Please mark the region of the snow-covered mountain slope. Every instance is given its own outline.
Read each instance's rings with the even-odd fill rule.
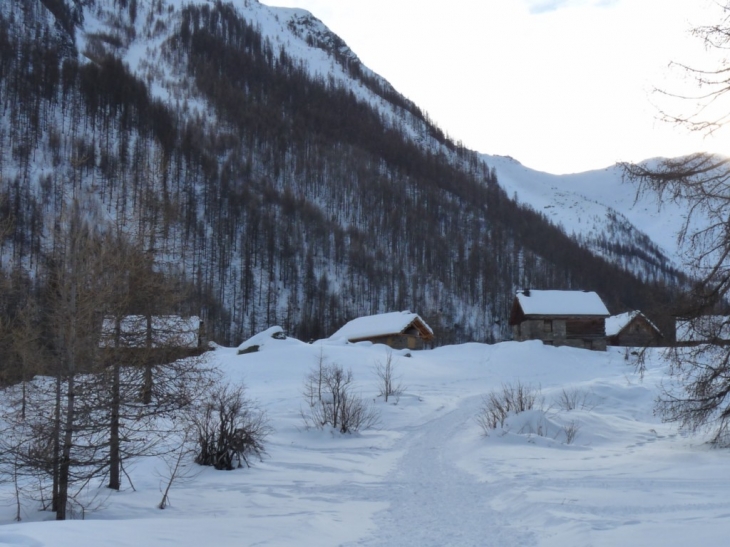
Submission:
[[[683,251],[678,242],[677,235],[686,219],[686,213],[680,205],[673,203],[660,203],[656,196],[649,194],[637,195],[637,185],[624,179],[622,169],[618,166],[576,174],[555,175],[533,170],[508,157],[483,155],[484,160],[495,169],[500,184],[511,197],[516,196],[520,203],[525,204],[540,212],[594,252],[620,264],[627,269],[650,279],[660,277],[660,267],[682,268],[684,264]]]
[[[439,331],[440,343],[498,340],[510,335],[505,321],[515,291],[527,286],[597,290],[613,313],[666,301],[673,287],[645,282],[668,277],[657,250],[618,244],[635,236],[628,226],[620,241],[580,240],[591,251],[616,261],[624,270],[590,254],[537,214],[515,205],[495,183],[490,163],[444,135],[419,108],[366,67],[340,38],[304,10],[269,7],[254,0],[227,2],[152,0],[24,0],[0,5],[0,20],[19,55],[2,57],[13,78],[0,79],[0,102],[7,115],[0,119],[0,203],[15,220],[12,236],[0,242],[0,263],[35,271],[29,277],[42,280],[54,231],[73,196],[99,224],[120,224],[125,238],[154,253],[158,266],[194,286],[191,312],[204,318],[212,339],[231,345],[275,323],[303,339],[326,337],[354,317],[407,309],[415,310]]]
[[[658,203],[648,195],[635,202],[636,190],[632,185],[622,183],[621,171],[618,167],[578,174],[557,176],[531,170],[508,158],[484,155],[487,165],[495,168],[500,183],[511,197],[515,193],[520,201],[543,213],[596,255],[604,257],[646,280],[676,280],[670,268],[681,268],[682,261],[675,241],[682,215],[676,208],[659,210]],[[384,79],[362,64],[357,56],[340,37],[333,33],[311,13],[303,9],[271,7],[254,0],[246,0],[235,5],[239,14],[255,24],[273,51],[286,51],[311,77],[348,89],[355,97],[375,110],[388,126],[406,135],[423,149],[456,158],[454,150],[416,105],[402,96]],[[156,95],[168,103],[185,86],[189,97],[195,95],[195,87],[190,76],[174,69],[166,43],[169,35],[179,26],[180,12],[171,4],[161,10],[158,6],[166,4],[139,2],[134,34],[121,56],[138,76],[146,80]],[[118,13],[115,5],[98,1],[95,8],[89,11],[89,21],[79,33],[79,43],[83,45],[102,28],[108,34]],[[214,109],[194,99],[190,104],[199,106],[196,113],[211,121],[216,119]]]
[[[39,511],[31,499],[38,486],[30,485],[20,507],[21,523],[12,522],[16,509],[12,480],[0,484],[0,544],[9,546],[62,547],[216,546],[220,547],[443,546],[546,547],[640,545],[725,545],[730,522],[728,453],[704,446],[702,437],[689,437],[652,413],[653,402],[668,367],[659,350],[650,350],[643,382],[621,348],[602,352],[543,346],[540,342],[459,345],[412,353],[411,358],[395,351],[392,359],[406,391],[386,404],[379,395],[374,365],[387,359],[386,346],[272,339],[257,353],[238,355],[236,348],[217,348],[210,358],[232,384],[243,380],[275,429],[266,443],[267,457],[250,468],[219,472],[184,461],[193,470],[171,486],[169,508],[157,510],[168,469],[160,457],[126,461],[127,476],[120,492],[112,492],[95,482],[83,492],[84,502],[97,496],[97,509],[80,520],[45,522],[53,514]],[[322,358],[352,371],[357,384],[356,393],[374,404],[380,416],[380,427],[345,436],[333,430],[306,430],[302,418],[304,377]],[[475,419],[483,405],[483,396],[517,382],[540,389],[544,400],[532,410],[513,416],[486,438]]]
[[[398,93],[386,80],[365,66],[341,38],[331,31],[311,13],[303,9],[267,6],[256,0],[244,0],[233,4],[237,15],[254,24],[275,54],[282,50],[314,79],[345,87],[359,100],[370,105],[392,127],[405,132],[416,142],[433,151],[445,151],[443,134],[434,131],[418,107]],[[214,110],[202,101],[191,99],[195,87],[190,77],[177,69],[171,62],[169,40],[179,27],[182,11],[178,2],[167,0],[153,1],[139,0],[135,3],[135,17],[127,15],[121,19],[118,3],[105,0],[96,0],[84,9],[83,23],[76,31],[77,46],[83,61],[87,51],[97,56],[112,44],[115,54],[128,65],[132,73],[146,81],[155,97],[165,102],[185,100],[196,114],[215,120]],[[203,6],[216,4],[207,0],[195,0],[185,4]]]

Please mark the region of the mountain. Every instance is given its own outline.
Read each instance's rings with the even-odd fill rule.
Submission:
[[[533,170],[508,157],[483,155],[484,160],[494,169],[501,186],[511,196],[515,196],[520,203],[539,211],[588,249],[644,279],[681,279],[684,263],[683,250],[677,240],[677,235],[686,219],[686,208],[676,203],[661,203],[653,193],[638,194],[636,185],[624,180],[622,167],[617,165],[603,169],[574,174],[556,175]]]
[[[498,158],[483,157],[450,139],[419,108],[365,66],[341,39],[305,10],[268,7],[254,0],[232,3],[198,1],[183,5],[169,0],[20,0],[0,5],[0,187],[2,284],[1,315],[12,319],[32,300],[42,309],[52,289],[53,256],[72,211],[93,230],[119,233],[153,258],[155,271],[169,279],[168,285],[188,289],[176,309],[155,312],[201,314],[213,339],[223,343],[237,342],[276,323],[301,339],[326,337],[353,317],[395,310],[414,309],[436,330],[441,343],[471,340],[492,341],[510,336],[506,321],[515,290],[526,287],[597,290],[613,313],[639,308],[656,318],[682,278],[659,248],[615,210],[615,239],[606,240],[581,230],[572,238],[565,217],[528,201],[516,203],[509,194],[517,168]]]

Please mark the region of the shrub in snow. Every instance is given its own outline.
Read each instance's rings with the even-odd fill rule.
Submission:
[[[487,437],[494,430],[503,429],[505,434],[510,433],[525,436],[533,443],[535,436],[569,444],[574,442],[580,430],[580,424],[574,420],[563,422],[555,413],[551,418],[544,406],[544,401],[539,388],[517,382],[516,384],[507,384],[483,397],[482,405],[476,419]],[[585,392],[575,390],[569,391],[563,390],[557,402],[558,406],[563,410],[567,410],[592,408]]]
[[[540,389],[519,382],[515,384],[503,384],[500,390],[496,390],[483,397],[483,402],[476,420],[483,430],[485,435],[498,427],[504,427],[505,421],[510,415],[517,414],[541,406],[543,402]]]
[[[556,404],[560,410],[566,411],[577,410],[593,410],[596,405],[591,400],[590,393],[576,389],[567,389],[563,388],[556,401]]]
[[[264,441],[271,430],[264,413],[256,407],[253,401],[245,397],[245,390],[243,386],[218,385],[211,390],[207,399],[193,416],[193,420],[197,435],[197,454],[195,460],[200,465],[212,466],[217,469],[228,470],[242,467],[244,463],[249,467],[249,457],[254,456],[261,458],[265,452]]]
[[[536,408],[518,414],[514,414],[506,420],[505,433],[513,433],[527,438],[528,442],[534,442],[536,437],[544,438],[549,445],[554,441],[559,443],[572,444],[576,439],[581,428],[580,424],[574,420],[567,422],[560,420],[558,415],[540,408]]]
[[[340,366],[336,364],[327,364],[321,352],[317,365],[310,372],[305,379],[303,394],[307,403],[307,408],[302,410],[302,416],[307,427],[314,427],[320,429],[328,426],[336,429],[343,433],[354,432],[377,425],[379,418],[377,413],[368,402],[363,400],[360,396],[353,394],[354,381],[351,369],[346,371]]]
[[[575,420],[563,425],[563,433],[565,437],[565,444],[572,444],[577,436],[580,429],[580,425]]]

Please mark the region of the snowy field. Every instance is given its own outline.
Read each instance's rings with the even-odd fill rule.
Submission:
[[[700,437],[685,435],[653,416],[653,401],[666,371],[659,350],[650,356],[647,374],[641,380],[621,348],[604,353],[544,346],[538,342],[460,345],[413,353],[411,358],[394,351],[393,359],[406,391],[386,404],[379,398],[374,365],[387,359],[385,346],[328,342],[309,345],[293,340],[269,340],[255,353],[238,356],[236,348],[219,348],[210,356],[233,382],[243,381],[269,417],[274,430],[267,443],[268,456],[251,468],[227,472],[206,468],[186,482],[172,486],[170,508],[159,510],[162,462],[150,459],[128,466],[135,490],[126,483],[121,492],[109,493],[101,508],[81,521],[49,522],[50,515],[24,507],[22,523],[12,523],[15,507],[7,485],[2,492],[0,546],[130,546],[448,546],[644,546],[725,545],[730,534],[730,469],[727,451],[710,449]],[[353,370],[359,395],[373,401],[380,415],[380,427],[350,435],[305,429],[302,417],[304,376],[317,364],[321,351],[327,361]],[[543,408],[516,415],[486,438],[476,419],[485,394],[516,382],[541,388]],[[558,403],[563,392],[577,395],[578,408],[567,410]],[[578,433],[570,444],[565,436],[571,429]]]

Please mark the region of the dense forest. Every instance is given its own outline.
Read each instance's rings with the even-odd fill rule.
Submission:
[[[596,290],[613,313],[639,308],[656,318],[682,275],[661,265],[658,275],[640,277],[584,248],[538,213],[522,206],[503,192],[493,171],[475,154],[445,135],[419,108],[361,65],[336,36],[319,31],[314,18],[294,17],[288,23],[289,38],[327,55],[357,86],[316,74],[280,44],[274,44],[240,6],[222,2],[181,5],[159,0],[16,0],[0,6],[0,318],[6,327],[24,318],[37,323],[40,332],[49,333],[47,313],[70,219],[92,233],[103,245],[131,245],[151,276],[180,292],[176,298],[164,298],[155,313],[197,314],[204,318],[210,339],[232,345],[271,325],[281,325],[290,335],[306,340],[328,336],[346,321],[360,315],[407,309],[419,312],[437,333],[438,343],[499,340],[509,335],[506,321],[515,290],[528,287]],[[130,297],[125,309],[130,314],[149,307],[150,299]],[[134,71],[124,59],[135,48],[143,51]],[[19,358],[7,336],[0,339],[8,354]],[[612,250],[629,256],[642,251],[633,247]],[[43,344],[53,351],[54,337],[47,333]]]

